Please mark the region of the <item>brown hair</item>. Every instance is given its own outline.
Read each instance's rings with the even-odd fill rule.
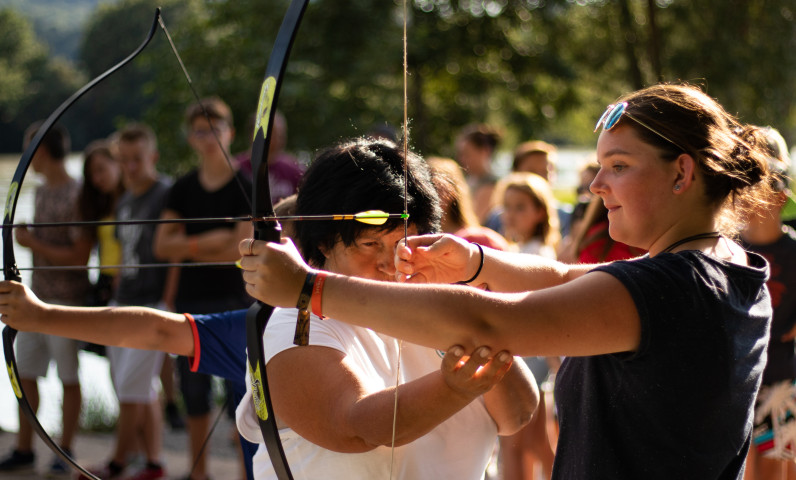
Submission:
[[[548,157],[548,161],[554,161],[552,157],[558,149],[553,145],[543,141],[536,140],[534,141],[529,141],[521,143],[515,149],[511,170],[516,172],[522,160],[527,156],[534,153],[545,153]]]
[[[233,127],[233,117],[231,109],[224,101],[217,97],[209,97],[201,100],[190,105],[186,110],[184,118],[186,125],[189,129],[197,118],[204,118],[208,117],[212,120],[219,120],[224,121],[228,126]]]
[[[464,127],[459,135],[459,138],[466,140],[480,148],[488,148],[493,152],[502,138],[502,134],[495,128],[485,124],[471,124]]]
[[[95,187],[91,181],[90,174],[91,165],[97,156],[104,156],[114,161],[116,161],[111,151],[110,142],[103,140],[97,140],[90,143],[84,150],[83,179],[81,190],[78,200],[78,208],[81,219],[87,221],[97,221],[113,213],[117,199],[121,196],[124,191],[124,187],[121,181],[121,176],[119,182],[114,192],[108,193],[102,192]],[[93,236],[95,233],[94,229],[90,229]]]
[[[764,148],[765,138],[755,127],[742,125],[719,104],[695,86],[684,84],[658,84],[623,96],[617,102],[627,102],[627,115],[622,116],[619,122],[631,126],[643,141],[660,149],[664,161],[673,161],[682,153],[689,154],[695,161],[704,181],[707,201],[718,208],[720,216],[720,225],[724,233],[734,233],[747,210],[770,199],[769,174]],[[639,123],[643,123],[660,133],[659,135]]]
[[[70,152],[71,144],[71,140],[68,131],[61,124],[55,123],[43,137],[41,142],[38,148],[45,148],[53,160],[60,161],[64,161]],[[23,148],[27,148],[30,143],[43,125],[45,121],[37,121],[29,126],[24,133],[24,137]]]
[[[542,177],[534,173],[526,172],[514,172],[499,181],[495,191],[495,202],[501,205],[506,191],[510,189],[517,190],[528,195],[536,206],[546,212],[545,219],[539,223],[532,234],[532,238],[540,238],[545,245],[557,248],[561,239],[558,214],[556,208],[556,201],[549,183]]]
[[[142,140],[147,143],[152,151],[157,150],[157,139],[153,130],[147,125],[140,123],[131,123],[124,126],[116,135],[118,143],[133,143]]]
[[[459,228],[468,227],[473,227],[481,225],[474,210],[470,190],[460,165],[454,159],[439,157],[429,157],[427,162],[432,171],[432,180],[439,195],[441,204],[449,207],[443,212],[443,216],[448,216],[447,220]]]

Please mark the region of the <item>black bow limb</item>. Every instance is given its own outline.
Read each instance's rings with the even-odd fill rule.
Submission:
[[[267,66],[260,94],[251,156],[253,180],[252,218],[275,217],[270,194],[268,174],[268,154],[276,103],[290,50],[295,39],[299,25],[309,0],[292,0],[278,32]],[[260,428],[274,470],[279,480],[293,480],[282,445],[273,411],[267,378],[263,340],[263,334],[274,308],[257,300],[247,312],[246,321],[248,364],[252,390],[252,397]],[[254,222],[254,239],[272,242],[280,242],[281,226],[275,221]]]
[[[89,82],[65,101],[47,118],[31,141],[21,157],[11,183],[4,212],[3,225],[11,225],[13,222],[21,186],[32,160],[44,137],[65,112],[69,108],[86,93],[134,59],[151,41],[157,29],[160,13],[158,7],[150,29],[145,39],[132,53],[115,65]],[[88,478],[99,480],[97,477],[81,466],[56,443],[43,428],[20,385],[14,346],[17,330],[5,325],[3,332],[3,343],[7,372],[20,408],[35,432],[54,453],[73,468]],[[5,280],[21,281],[21,277],[15,259],[12,228],[2,228],[3,252],[3,271]]]

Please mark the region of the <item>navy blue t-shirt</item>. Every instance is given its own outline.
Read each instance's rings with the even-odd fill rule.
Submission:
[[[751,438],[754,402],[764,367],[772,309],[765,283],[769,274],[766,261],[757,254],[749,254],[749,268],[718,260],[695,250],[619,262],[596,268],[617,278],[631,294],[641,320],[641,340],[637,352],[566,358],[557,377],[555,395],[560,421],[560,433],[553,473],[554,479],[740,479]]]
[[[193,315],[194,334],[195,356],[190,361],[192,371],[220,377],[228,380],[233,388],[232,393],[232,400],[237,406],[246,392],[245,378],[246,370],[246,309],[211,314]],[[248,480],[253,480],[252,461],[253,456],[258,446],[239,436],[243,452]]]

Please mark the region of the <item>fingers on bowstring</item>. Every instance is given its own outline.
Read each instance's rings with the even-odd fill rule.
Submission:
[[[396,247],[395,254],[395,262],[402,261],[407,261],[411,260],[413,251],[412,248],[405,244],[403,239],[401,239]]]
[[[396,269],[396,276],[400,281],[404,281],[409,279],[415,272],[414,266],[412,264],[408,259],[401,259],[396,256],[394,261],[394,265]]]

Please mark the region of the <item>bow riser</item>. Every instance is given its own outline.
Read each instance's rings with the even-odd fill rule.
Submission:
[[[252,217],[275,216],[270,194],[268,163],[268,156],[276,104],[287,63],[288,56],[297,33],[298,28],[309,0],[292,0],[280,27],[266,69],[265,77],[260,92],[251,156],[253,180]],[[270,399],[263,346],[263,334],[273,311],[273,307],[257,300],[250,308],[246,318],[248,365],[252,387],[254,405],[263,438],[275,473],[280,480],[293,480],[282,446]],[[278,221],[254,222],[254,238],[265,241],[280,242],[281,230]]]

